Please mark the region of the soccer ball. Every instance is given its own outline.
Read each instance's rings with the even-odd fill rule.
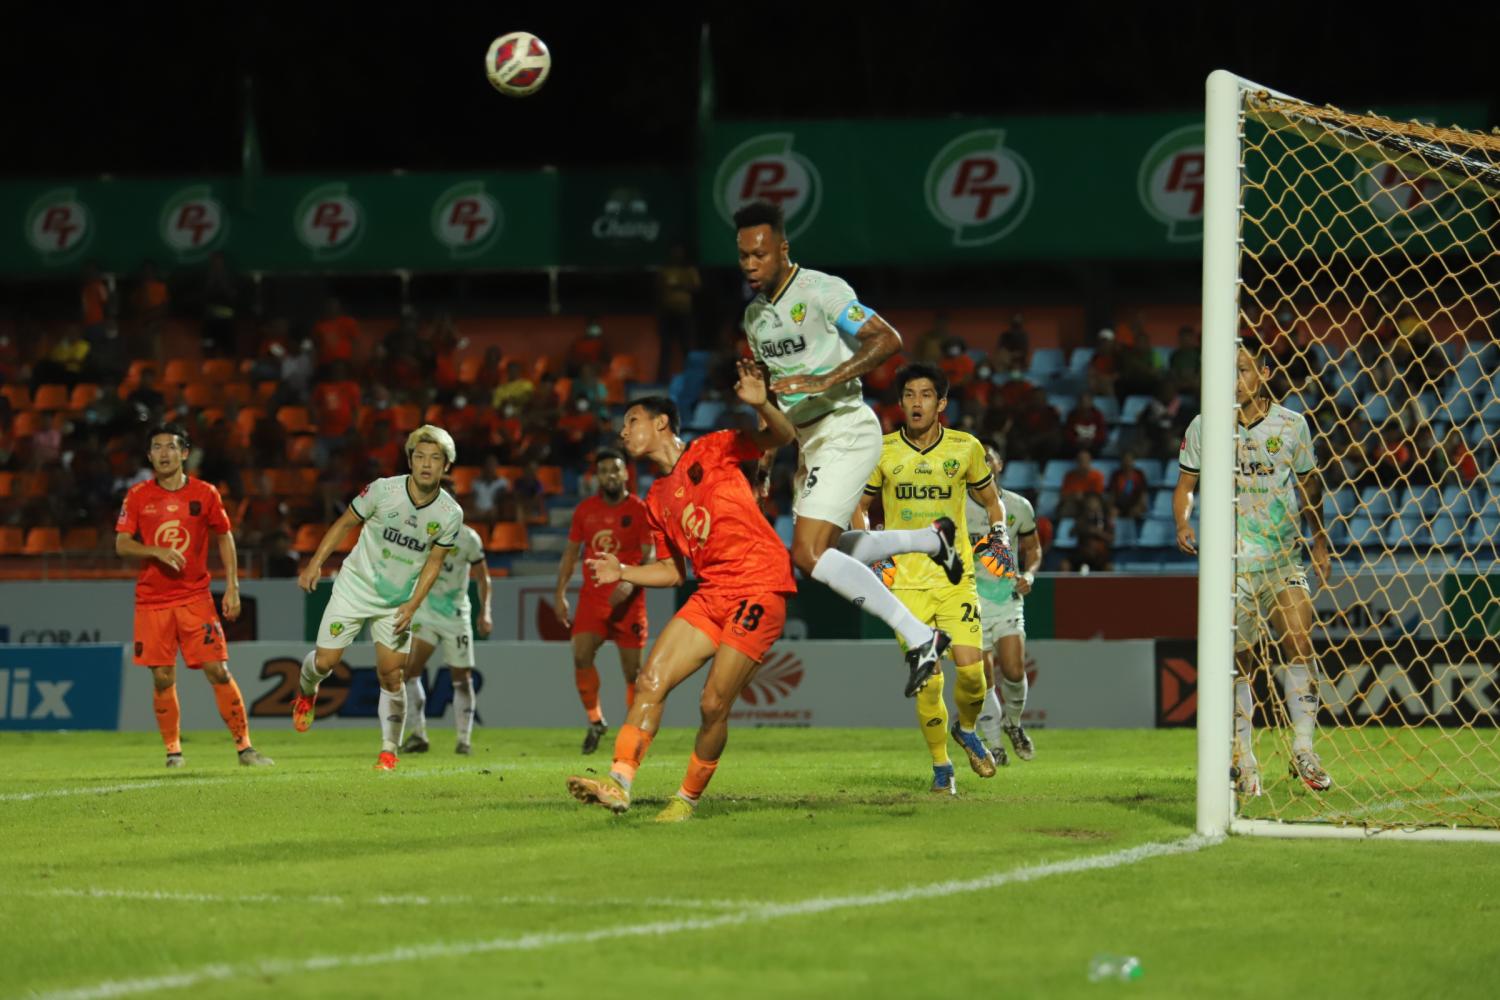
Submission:
[[[502,94],[513,97],[529,96],[540,90],[550,71],[551,59],[546,45],[536,36],[526,32],[511,32],[497,38],[490,44],[486,59],[486,74],[491,85]]]

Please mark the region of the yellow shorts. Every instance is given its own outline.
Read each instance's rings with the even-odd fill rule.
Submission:
[[[971,576],[957,585],[948,585],[934,589],[897,589],[892,591],[919,621],[946,632],[955,646],[965,646],[981,649],[983,645],[980,601]]]

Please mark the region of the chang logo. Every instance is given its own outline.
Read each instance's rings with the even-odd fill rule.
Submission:
[[[706,543],[711,530],[711,516],[708,510],[688,503],[681,516],[681,526],[684,533],[689,539],[694,539],[700,544]]]
[[[504,219],[501,205],[486,191],[483,181],[474,180],[460,183],[448,188],[434,201],[431,217],[431,227],[434,237],[455,260],[479,256],[492,246],[502,232]]]
[[[1004,147],[1005,131],[998,129],[983,129],[957,136],[935,155],[928,168],[924,185],[928,210],[939,224],[953,231],[952,242],[957,247],[973,247],[993,243],[1010,233],[1026,217],[1035,196],[1030,166],[1015,150]]]
[[[1143,158],[1138,172],[1137,185],[1139,199],[1146,212],[1166,226],[1168,241],[1172,243],[1196,242],[1202,239],[1205,166],[1203,125],[1195,124],[1176,129],[1155,142]]]
[[[620,188],[611,192],[604,205],[602,214],[595,218],[591,227],[591,233],[595,239],[625,245],[636,243],[653,244],[658,240],[661,230],[661,223],[653,214],[643,193],[633,188]]]
[[[759,200],[778,204],[785,213],[787,236],[795,239],[817,216],[823,186],[818,171],[812,161],[793,150],[793,135],[789,133],[769,133],[751,138],[733,149],[721,162],[716,172],[713,187],[716,209],[727,224],[731,225],[734,212],[748,203]]]
[[[156,529],[153,542],[154,546],[169,548],[180,553],[185,553],[190,543],[190,536],[179,520],[163,521]]]
[[[799,658],[792,653],[777,653],[767,657],[754,676],[741,692],[740,699],[747,704],[759,707],[770,706],[791,696],[803,680],[804,668]]]
[[[223,242],[228,232],[228,218],[223,206],[206,184],[182,189],[170,196],[163,205],[159,220],[159,233],[163,242],[181,263],[201,259]]]
[[[334,183],[318,187],[310,191],[299,203],[293,217],[294,230],[299,240],[312,252],[315,260],[329,260],[344,256],[355,247],[364,235],[365,225],[365,213],[360,203],[348,191],[348,184]]]
[[[74,188],[59,188],[44,193],[34,200],[26,215],[25,231],[29,244],[41,257],[43,263],[49,265],[61,264],[76,259],[93,240],[94,230],[92,215],[85,203],[80,200]]]

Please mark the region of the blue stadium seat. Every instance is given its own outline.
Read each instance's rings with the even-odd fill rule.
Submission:
[[[1482,404],[1487,397],[1486,393],[1479,388],[1456,387],[1445,393],[1436,410],[1431,414],[1434,420],[1440,420],[1455,426],[1462,426],[1471,419],[1477,404]]]
[[[1143,458],[1136,461],[1137,467],[1142,471],[1148,485],[1153,488],[1160,486],[1162,482],[1164,463],[1159,459]]]
[[[1126,573],[1153,574],[1162,572],[1163,566],[1160,560],[1145,560],[1133,554],[1130,559],[1116,561],[1115,566],[1117,572]]]
[[[1181,473],[1180,464],[1175,460],[1168,460],[1164,465],[1161,477],[1160,485],[1164,488],[1175,488]]]
[[[1116,548],[1128,548],[1135,547],[1138,543],[1139,528],[1134,518],[1124,517],[1116,518],[1114,544]]]
[[[1415,548],[1429,548],[1433,543],[1429,524],[1421,518],[1391,518],[1383,535],[1386,546],[1392,549]]]
[[[1094,404],[1107,421],[1114,423],[1119,421],[1120,412],[1118,401],[1112,396],[1094,398]]]
[[[1453,514],[1447,511],[1443,511],[1434,518],[1431,527],[1430,532],[1432,543],[1435,547],[1444,548],[1459,548],[1463,546],[1464,533],[1462,524]]]
[[[1049,394],[1046,397],[1048,405],[1065,417],[1069,414],[1076,403],[1076,397],[1069,394]]]
[[[702,431],[712,430],[727,408],[722,401],[714,400],[703,400],[697,403],[691,418],[687,423],[690,428]]]
[[[1093,453],[1096,457],[1105,456],[1115,460],[1121,454],[1126,432],[1133,434],[1133,429],[1117,427],[1112,427],[1104,444]]]
[[[1471,549],[1477,549],[1483,546],[1493,544],[1500,533],[1500,516],[1486,512],[1471,520],[1465,534],[1465,542],[1467,547]]]
[[[1041,486],[1043,490],[1060,490],[1062,485],[1064,476],[1075,463],[1065,460],[1054,459],[1047,462],[1042,475]]]
[[[1403,517],[1413,515],[1430,517],[1438,512],[1441,505],[1441,494],[1437,486],[1414,486],[1405,490],[1401,501],[1400,508]]]
[[[1366,486],[1361,492],[1361,503],[1365,517],[1375,521],[1383,521],[1393,512],[1393,501],[1389,491],[1379,486]]]
[[[1039,348],[1032,351],[1028,372],[1031,376],[1039,382],[1044,383],[1065,370],[1065,361],[1062,349],[1056,348]]]
[[[1357,490],[1351,486],[1346,486],[1325,497],[1325,516],[1341,516],[1346,518],[1354,516],[1361,510],[1362,504]],[[1333,514],[1329,515],[1327,511],[1330,500],[1333,506]]]
[[[1034,510],[1038,516],[1055,517],[1060,499],[1060,491],[1052,490],[1044,490],[1039,492],[1034,503]]]
[[[1173,490],[1165,489],[1160,489],[1153,495],[1149,510],[1149,517],[1156,519],[1172,520],[1174,516],[1173,511]]]
[[[1327,520],[1326,525],[1330,543],[1335,550],[1341,550],[1347,548],[1349,544],[1348,523],[1344,518]]]
[[[1141,527],[1138,538],[1138,543],[1141,548],[1176,548],[1176,532],[1174,524],[1170,519],[1164,520],[1157,518],[1149,518]]]
[[[1389,417],[1391,412],[1390,402],[1383,393],[1373,393],[1364,397],[1362,401],[1362,410],[1366,420],[1375,428],[1379,428]]]
[[[1076,547],[1078,543],[1076,531],[1076,520],[1072,518],[1065,518],[1058,523],[1052,547],[1059,549],[1068,549]]]
[[[792,544],[794,524],[794,518],[790,515],[784,514],[777,517],[775,521],[775,531],[785,545],[790,548]]]
[[[1126,398],[1118,419],[1119,423],[1132,425],[1138,422],[1141,414],[1151,401],[1152,397],[1148,395],[1131,395]]]
[[[1085,347],[1074,348],[1071,354],[1068,369],[1071,374],[1080,375],[1085,372],[1094,354],[1094,349]]]
[[[1347,531],[1349,542],[1352,546],[1378,548],[1382,545],[1381,535],[1369,517],[1359,516],[1349,520],[1347,524]]]
[[[1093,465],[1100,470],[1103,474],[1107,483],[1109,479],[1118,468],[1120,464],[1118,460],[1110,458],[1105,458],[1094,460]]]
[[[684,370],[702,374],[706,372],[713,359],[714,355],[713,351],[700,350],[688,351],[684,360]]]
[[[1013,462],[1006,462],[1002,474],[1002,482],[1005,487],[1015,492],[1020,492],[1034,490],[1039,485],[1040,479],[1037,463],[1029,460],[1020,460]]]
[[[1466,522],[1470,516],[1484,507],[1487,497],[1481,489],[1454,484],[1443,489],[1441,502],[1442,508],[1461,522]]]

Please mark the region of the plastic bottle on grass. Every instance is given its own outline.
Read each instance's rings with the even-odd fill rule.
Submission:
[[[1089,964],[1088,978],[1090,982],[1120,981],[1125,982],[1139,980],[1144,972],[1139,959],[1134,956],[1122,956],[1102,954],[1094,957]]]

